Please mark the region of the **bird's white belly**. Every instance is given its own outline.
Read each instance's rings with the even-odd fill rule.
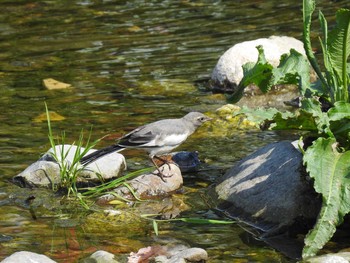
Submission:
[[[148,152],[151,157],[152,157],[156,155],[160,155],[170,153],[171,151],[177,147],[177,145],[175,146],[162,146],[162,147],[142,148],[143,149]]]
[[[156,138],[148,143],[145,144],[141,147],[145,150],[150,153],[150,157],[151,156],[168,153],[170,152],[178,146],[183,142],[185,141],[188,136],[189,135],[183,134],[175,134],[166,136],[162,135],[156,137]]]

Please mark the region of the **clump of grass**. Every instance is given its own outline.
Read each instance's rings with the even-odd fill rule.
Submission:
[[[65,133],[63,130],[61,137],[55,140],[52,130],[50,116],[48,108],[46,102],[45,104],[46,114],[47,118],[48,130],[48,136],[49,140],[52,150],[52,156],[58,164],[60,169],[60,184],[57,186],[53,184],[53,190],[57,190],[61,188],[67,189],[67,197],[73,197],[77,198],[84,207],[88,208],[87,204],[83,199],[78,189],[77,185],[77,181],[79,173],[84,167],[80,163],[80,159],[101,140],[99,139],[92,142],[90,141],[91,135],[91,129],[87,141],[84,145],[84,132],[82,129],[78,140],[75,144],[75,142],[68,146],[66,144],[66,138]],[[76,146],[72,160],[68,160],[68,156],[71,151],[73,146]]]
[[[120,186],[124,186],[128,188],[136,200],[141,201],[136,195],[132,188],[126,181],[141,174],[152,170],[154,167],[139,170],[125,175],[107,183],[103,183],[98,186],[86,188],[78,188],[77,182],[80,171],[85,168],[80,163],[80,159],[102,139],[99,139],[91,142],[91,130],[90,130],[86,143],[84,143],[84,132],[82,129],[78,140],[70,145],[65,144],[66,140],[65,131],[62,132],[61,137],[55,138],[53,134],[49,112],[47,105],[45,102],[48,130],[48,137],[52,150],[51,154],[58,164],[60,171],[60,185],[52,185],[54,191],[61,189],[66,189],[67,193],[67,198],[76,198],[84,208],[89,209],[89,207],[86,200],[109,193],[115,195],[117,194],[110,190]],[[73,146],[76,146],[73,157],[70,161],[67,156],[73,151]],[[115,196],[123,201],[129,201],[120,196]],[[100,175],[101,183],[104,178]]]

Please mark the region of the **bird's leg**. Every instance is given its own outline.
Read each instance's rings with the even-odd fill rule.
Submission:
[[[164,178],[167,177],[171,177],[172,175],[168,176],[170,175],[165,175],[161,170],[160,172],[160,167],[158,166],[154,160],[155,159],[157,159],[163,162],[163,166],[165,164],[167,164],[169,168],[170,171],[171,169],[171,167],[168,161],[163,159],[160,157],[156,156],[152,156],[151,159],[152,162],[156,168],[158,172],[158,174],[165,183]]]
[[[163,162],[163,165],[166,164],[168,165],[169,170],[171,170],[171,167],[168,160],[167,160],[155,155],[153,158],[157,159]]]

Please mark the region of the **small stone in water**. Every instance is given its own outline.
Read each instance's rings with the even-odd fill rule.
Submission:
[[[58,81],[52,78],[48,78],[43,80],[43,85],[49,90],[55,90],[71,88],[73,86],[70,84]]]

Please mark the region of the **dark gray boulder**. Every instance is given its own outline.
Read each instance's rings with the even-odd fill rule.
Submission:
[[[274,237],[263,240],[279,250],[283,250],[291,257],[299,257],[303,245],[300,241],[298,244],[285,237],[277,236],[285,233],[293,228],[293,231],[299,231],[299,228],[307,231],[311,227],[320,212],[321,200],[314,191],[302,164],[302,155],[289,140],[270,144],[258,150],[237,163],[221,177],[218,181],[209,191],[209,196],[214,210],[226,216],[237,220],[256,229],[258,236],[263,238]]]

